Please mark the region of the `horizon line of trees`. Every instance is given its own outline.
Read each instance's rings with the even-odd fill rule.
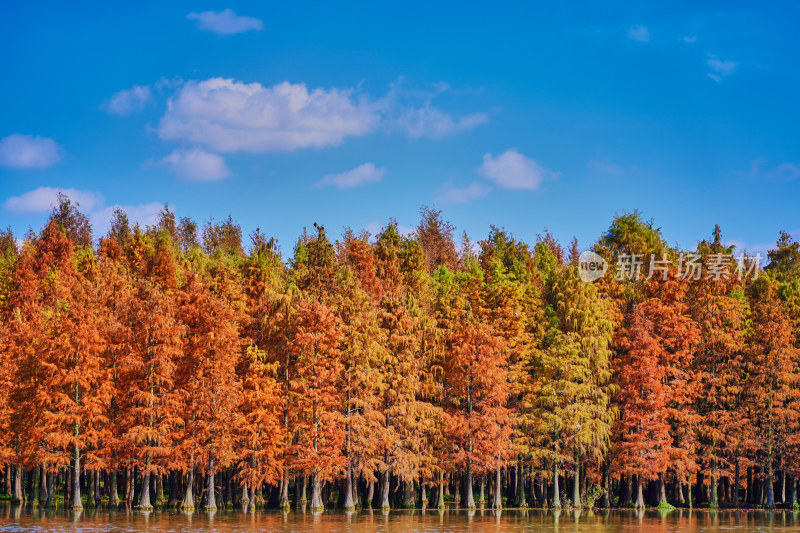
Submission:
[[[643,279],[604,278],[590,284],[579,280],[577,241],[566,249],[547,233],[530,246],[495,226],[484,241],[455,243],[455,229],[438,211],[423,207],[417,231],[404,237],[392,221],[375,236],[348,230],[334,243],[320,225],[300,236],[287,262],[275,242],[256,229],[246,251],[241,229],[231,218],[201,227],[164,207],[155,227],[132,227],[123,211],[116,210],[109,232],[95,245],[89,221],[66,196],[60,196],[47,224],[18,245],[10,229],[0,236],[0,483],[13,501],[76,509],[123,501],[141,508],[233,505],[357,509],[458,505],[502,507],[796,506],[800,471],[800,245],[783,231],[757,279],[739,279],[733,248],[723,245],[719,228],[693,251],[705,259],[731,256],[717,275],[683,280],[677,273],[681,251],[667,246],[659,229],[635,212],[617,216],[591,249],[611,264],[630,254],[666,258],[667,275]]]

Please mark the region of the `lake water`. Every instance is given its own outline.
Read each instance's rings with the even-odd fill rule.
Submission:
[[[800,513],[785,511],[739,511],[677,510],[664,514],[654,511],[563,511],[559,513],[539,510],[508,510],[498,513],[489,510],[469,512],[464,510],[426,511],[361,512],[349,514],[333,512],[319,515],[299,512],[246,512],[226,510],[209,513],[197,511],[190,514],[174,511],[144,513],[128,510],[124,507],[111,511],[104,509],[76,513],[60,511],[55,512],[5,505],[0,507],[0,532],[34,531],[43,533],[61,531],[88,532],[187,532],[191,531],[232,533],[253,531],[323,533],[417,532],[421,533],[446,532],[495,533],[499,532],[602,533],[644,532],[651,533],[791,531],[800,531]]]

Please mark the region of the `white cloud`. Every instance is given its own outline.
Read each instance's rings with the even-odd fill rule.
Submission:
[[[319,148],[341,144],[345,137],[369,133],[377,127],[379,120],[375,105],[365,100],[355,101],[350,91],[334,89],[316,89],[309,91],[305,84],[280,83],[272,87],[265,87],[258,83],[245,84],[231,79],[213,78],[202,82],[188,81],[168,104],[168,110],[161,120],[158,130],[160,137],[165,140],[190,142],[204,145],[221,152],[247,151],[257,153],[287,151],[310,147]]]
[[[181,178],[190,181],[217,181],[228,177],[230,173],[223,158],[216,154],[207,152],[198,148],[184,150],[176,150],[162,159],[159,163],[167,166],[172,173]]]
[[[695,43],[697,39],[696,35],[687,35],[682,37],[682,40],[684,43],[691,44]]]
[[[468,131],[489,122],[489,114],[484,112],[476,113],[471,113],[458,117],[433,106],[431,102],[436,97],[453,91],[446,83],[440,82],[433,84],[431,89],[411,89],[403,87],[402,80],[392,84],[389,92],[377,102],[380,107],[389,128],[402,131],[412,138],[442,139],[461,132]]]
[[[479,174],[498,183],[501,187],[512,189],[536,190],[544,179],[555,178],[559,175],[540,165],[536,160],[526,157],[518,152],[515,148],[512,148],[494,158],[489,152],[483,156],[483,163],[479,170]]]
[[[731,75],[738,69],[739,63],[734,61],[726,60],[722,60],[713,55],[709,54],[707,57],[706,62],[711,71],[708,74],[709,77],[718,83],[720,83],[724,77]]]
[[[61,148],[53,139],[16,133],[0,139],[0,165],[21,168],[47,168],[57,163],[60,159]]]
[[[259,19],[252,17],[235,15],[237,14],[229,8],[219,12],[211,11],[205,11],[200,13],[194,12],[190,13],[186,18],[197,21],[197,27],[202,30],[210,31],[217,34],[224,35],[236,34],[251,31],[259,31],[263,29],[263,22]]]
[[[369,183],[376,183],[381,181],[386,171],[386,168],[378,168],[372,163],[365,163],[345,173],[326,175],[316,184],[319,186],[334,186],[340,188],[350,188]]]
[[[254,153],[283,152],[309,148],[322,148],[339,145],[348,137],[367,135],[379,129],[404,131],[411,138],[441,139],[454,134],[472,129],[489,121],[488,113],[472,113],[456,116],[432,106],[431,99],[450,89],[440,83],[434,91],[407,91],[393,85],[385,96],[375,99],[349,89],[333,88],[309,89],[305,84],[285,82],[270,86],[221,78],[213,78],[203,81],[190,81],[180,86],[171,99],[157,129],[159,136],[165,141],[176,141],[203,146],[222,153],[242,151]]]
[[[114,210],[118,208],[122,209],[126,214],[131,225],[138,223],[141,227],[150,226],[154,226],[158,220],[158,216],[164,204],[157,202],[129,206],[119,205],[114,205],[103,208],[91,214],[90,219],[93,229],[95,235],[101,236],[106,234],[110,228],[110,223]],[[174,211],[174,205],[169,207]]]
[[[650,34],[649,29],[642,25],[635,25],[628,30],[627,35],[628,39],[639,42],[650,42]]]
[[[441,139],[459,132],[470,130],[478,126],[490,122],[487,113],[475,113],[467,115],[459,119],[455,119],[450,115],[431,106],[427,101],[423,107],[407,109],[397,120],[397,125],[408,133],[411,138],[417,138],[426,137],[436,139]]]
[[[439,188],[438,196],[443,202],[455,204],[459,204],[466,203],[475,199],[482,198],[489,194],[491,188],[485,184],[474,182],[465,187],[457,187],[450,183],[446,183]]]
[[[102,108],[109,114],[125,116],[143,111],[152,98],[152,93],[149,86],[134,85],[131,89],[122,90],[112,95],[110,99],[103,104]]]
[[[18,196],[9,197],[2,206],[7,210],[16,213],[37,213],[48,212],[57,202],[58,193],[60,192],[69,197],[71,201],[78,203],[82,211],[90,211],[102,205],[104,200],[102,195],[98,193],[90,191],[84,191],[68,188],[37,187],[38,188]]]

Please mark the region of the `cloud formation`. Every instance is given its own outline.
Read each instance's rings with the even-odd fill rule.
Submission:
[[[478,126],[490,122],[487,113],[473,113],[458,119],[430,105],[427,101],[421,108],[408,108],[397,120],[397,125],[409,134],[410,138],[420,138],[425,137],[435,139],[441,139],[459,132],[470,130]]]
[[[317,182],[317,186],[323,187],[328,186],[334,186],[340,188],[351,188],[370,183],[376,183],[381,181],[386,172],[386,168],[378,168],[372,163],[365,163],[349,171],[337,174],[332,174],[324,176],[321,180]]]
[[[61,150],[59,146],[53,139],[42,137],[14,133],[0,140],[0,165],[18,168],[48,168],[61,160]]]
[[[460,204],[467,203],[475,199],[482,198],[488,195],[491,190],[489,186],[478,182],[474,182],[465,187],[457,187],[450,183],[446,183],[439,188],[438,197],[444,202],[454,204]]]
[[[212,78],[204,81],[190,81],[179,87],[171,99],[157,129],[159,136],[164,140],[200,145],[217,152],[227,153],[241,151],[255,153],[285,152],[310,148],[325,148],[342,144],[346,138],[367,135],[379,129],[403,132],[412,138],[441,139],[476,127],[489,121],[488,113],[474,113],[456,117],[431,105],[430,99],[447,88],[441,88],[435,94],[403,91],[394,86],[384,97],[373,99],[348,89],[324,88],[309,89],[305,84],[285,82],[270,86],[221,78]]]
[[[161,160],[160,164],[166,165],[171,173],[188,181],[217,181],[228,177],[230,173],[223,158],[217,154],[207,152],[198,148],[184,150],[176,150]]]
[[[217,12],[213,11],[195,12],[190,13],[187,18],[191,20],[196,20],[197,27],[202,30],[209,31],[221,35],[229,35],[253,31],[259,31],[263,29],[263,22],[259,19],[253,17],[237,15],[232,9],[227,9]]]
[[[110,99],[101,106],[107,113],[114,115],[126,116],[143,111],[152,98],[152,92],[149,85],[135,85],[130,89],[122,90],[112,95]]]
[[[707,75],[713,80],[720,84],[723,78],[732,74],[739,68],[739,62],[727,60],[722,60],[711,54],[707,56],[706,62],[710,70]]]
[[[18,196],[14,196],[9,198],[3,203],[3,207],[7,210],[14,213],[42,213],[50,211],[53,206],[57,203],[58,194],[62,193],[69,197],[72,201],[78,203],[83,211],[90,211],[102,205],[104,201],[103,196],[98,193],[90,191],[85,191],[68,188],[38,187],[38,188]]]
[[[553,172],[539,164],[536,160],[527,157],[519,153],[514,147],[495,157],[490,153],[483,155],[483,163],[479,170],[479,174],[495,182],[504,188],[513,189],[533,190],[538,189],[544,179],[556,178],[558,174]]]
[[[649,29],[642,25],[635,25],[628,30],[627,35],[628,39],[638,42],[650,42],[650,34]]]
[[[169,101],[167,110],[158,127],[159,136],[164,140],[189,142],[203,145],[220,152],[244,151],[257,153],[291,151],[302,148],[320,148],[341,144],[346,137],[366,134],[374,130],[379,122],[376,106],[365,100],[356,100],[350,91],[317,89],[309,91],[305,84],[280,83],[271,87],[265,87],[258,83],[245,84],[231,79],[213,78],[205,81],[190,81],[181,87],[176,96]]]

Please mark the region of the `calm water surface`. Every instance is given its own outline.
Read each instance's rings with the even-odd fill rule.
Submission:
[[[213,513],[195,512],[190,514],[174,511],[143,513],[122,508],[115,510],[88,510],[81,513],[44,511],[20,506],[0,505],[0,532],[48,532],[65,531],[98,532],[219,532],[227,533],[255,531],[312,533],[453,532],[495,533],[500,532],[567,533],[607,533],[644,532],[651,533],[800,531],[800,514],[786,511],[766,512],[758,511],[720,512],[678,510],[665,514],[654,511],[641,512],[629,511],[562,512],[509,510],[504,512],[451,510],[443,511],[396,511],[386,514],[377,512],[311,514],[299,512],[246,512],[227,510]]]

